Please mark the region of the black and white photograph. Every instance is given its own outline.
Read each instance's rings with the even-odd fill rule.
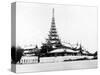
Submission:
[[[11,9],[12,9],[12,33],[11,37],[12,37],[11,43],[12,41],[11,48],[11,57],[12,71],[17,72],[15,73],[32,72],[48,71],[65,70],[82,69],[86,69],[97,68],[98,58],[97,37],[97,7],[93,6],[70,5],[64,4],[48,4],[44,3],[18,2],[14,2],[16,3],[12,3]],[[15,71],[14,69],[15,67]]]

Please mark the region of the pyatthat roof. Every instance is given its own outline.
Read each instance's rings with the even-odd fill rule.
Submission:
[[[78,53],[80,51],[76,51],[69,49],[55,49],[55,50],[48,52],[51,53],[56,53],[67,52]]]
[[[64,52],[64,49],[56,49],[52,51],[49,52],[52,53],[57,53]]]
[[[66,52],[78,53],[80,51],[75,51],[71,49],[66,49]]]

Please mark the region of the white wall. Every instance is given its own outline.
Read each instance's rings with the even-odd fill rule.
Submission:
[[[14,73],[10,72],[10,45],[11,47],[10,43],[11,44],[10,40],[11,42],[10,38],[11,40],[11,23],[10,25],[11,21],[10,23],[11,16],[10,13],[11,15],[10,3],[14,1],[16,0],[13,0],[0,0],[0,75],[15,75]],[[18,1],[24,1],[28,2],[26,1],[33,2],[37,2],[50,3],[65,4],[73,4],[78,5],[76,4],[81,5],[87,5],[98,6],[98,14],[100,11],[100,0],[17,0]],[[32,74],[37,75],[56,75],[54,74],[59,75],[75,75],[73,74],[81,75],[99,75],[100,68],[98,69],[85,70],[81,70],[65,71],[61,71],[57,72],[59,71],[53,72],[49,72],[33,73],[25,73],[20,75],[28,75],[26,74],[30,75],[34,75]],[[100,18],[100,15],[98,15],[98,18]],[[98,36],[100,39],[100,33],[99,36]],[[99,21],[98,24],[99,25]],[[98,31],[100,32],[100,30]],[[100,28],[99,26],[98,27]],[[99,41],[100,43],[100,40]]]

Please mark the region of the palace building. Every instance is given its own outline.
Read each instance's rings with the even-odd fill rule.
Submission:
[[[88,59],[93,59],[94,57],[93,55],[88,52],[84,50],[83,50],[81,45],[79,45],[79,48],[74,48],[66,46],[61,43],[61,40],[58,35],[57,32],[55,23],[54,8],[52,10],[52,17],[51,26],[48,37],[46,40],[46,43],[43,43],[43,46],[41,46],[41,49],[38,49],[37,45],[36,48],[29,49],[25,49],[24,54],[25,55],[21,58],[20,63],[25,64],[39,63],[40,61],[40,63],[51,62],[57,62],[72,60],[74,60],[83,59],[81,60],[85,59],[83,60]],[[38,52],[39,50],[39,54]]]

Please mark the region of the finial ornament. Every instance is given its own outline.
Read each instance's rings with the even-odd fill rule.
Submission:
[[[54,16],[54,7],[52,13],[53,11],[53,18]]]

